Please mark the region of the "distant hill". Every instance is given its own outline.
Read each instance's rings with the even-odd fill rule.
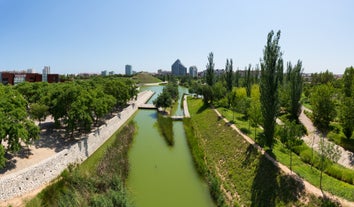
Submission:
[[[142,72],[143,73],[138,73],[131,78],[139,83],[155,83],[162,82],[161,80],[155,77],[150,74]]]

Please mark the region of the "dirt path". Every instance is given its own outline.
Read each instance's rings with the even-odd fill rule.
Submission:
[[[236,124],[230,124],[229,126],[239,133],[247,142],[251,144],[268,159],[276,166],[280,168],[285,174],[288,174],[293,176],[304,184],[306,192],[313,194],[318,197],[323,195],[322,191],[297,175],[297,174],[293,172],[286,166],[276,160],[266,153],[264,149],[262,148],[249,137],[241,132],[235,125]],[[340,202],[342,206],[350,206],[354,207],[354,202],[351,202],[339,197],[329,194],[331,193],[325,192],[326,196],[331,198]],[[219,117],[223,119],[225,123],[231,123],[227,119],[222,116],[217,109],[213,109]]]
[[[304,112],[306,110],[311,111],[302,106],[301,115],[300,113],[299,119],[300,121],[305,127],[307,129],[308,135],[303,136],[302,138],[307,145],[312,148],[316,151],[319,152],[319,147],[320,139],[321,139],[317,130],[314,126],[312,122],[306,115]],[[340,159],[338,160],[338,164],[348,168],[354,169],[354,153],[351,152],[346,150],[340,146],[336,145],[336,146],[340,151]],[[324,142],[329,143],[327,142],[331,142],[326,138],[324,138]]]

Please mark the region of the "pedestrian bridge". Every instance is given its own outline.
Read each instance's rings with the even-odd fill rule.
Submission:
[[[174,120],[183,120],[184,116],[171,116],[171,119]]]
[[[141,109],[157,109],[157,107],[153,104],[141,104],[141,106],[140,104],[138,108]]]

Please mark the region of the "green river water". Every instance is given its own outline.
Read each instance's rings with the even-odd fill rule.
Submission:
[[[129,194],[129,200],[137,207],[200,207],[215,206],[212,201],[207,186],[196,172],[186,139],[182,121],[174,121],[173,126],[175,144],[172,148],[167,145],[164,139],[159,133],[157,126],[157,112],[154,110],[139,110],[135,116],[134,119],[138,127],[132,146],[129,152],[130,172],[127,183]],[[162,90],[161,85],[143,88],[157,92],[149,102],[151,102]],[[184,112],[178,108],[176,114],[180,115]],[[180,96],[186,90],[180,87]]]

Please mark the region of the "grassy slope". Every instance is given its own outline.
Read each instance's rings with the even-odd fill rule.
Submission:
[[[54,206],[74,206],[79,205],[83,206],[106,203],[109,206],[113,200],[114,201],[122,204],[126,202],[124,184],[129,166],[127,162],[127,154],[133,133],[134,133],[134,123],[128,120],[129,124],[126,124],[116,132],[98,149],[86,160],[82,164],[75,168],[68,171],[64,171],[57,181],[46,188],[33,199],[28,202],[25,206],[41,206],[45,205]],[[117,139],[119,134],[120,139]]]
[[[218,118],[214,111],[202,107],[202,101],[193,99],[188,102],[190,111],[192,116],[192,121],[194,129],[200,136],[200,142],[205,150],[205,154],[208,166],[222,178],[224,188],[233,195],[233,199],[242,205],[249,206],[302,206],[300,205],[309,206],[313,205],[316,206],[322,202],[316,198],[307,196],[310,201],[308,204],[302,204],[299,199],[305,195],[304,188],[302,183],[287,175],[282,174],[274,165],[258,152],[239,135]]]
[[[354,201],[354,186],[344,182],[338,180],[328,175],[324,174],[323,179],[323,189],[333,194],[351,201]],[[319,181],[320,171],[303,162],[300,157],[293,153],[293,163],[292,165],[293,171],[315,186],[319,188]],[[283,164],[289,167],[290,159],[286,149],[282,145],[281,143],[276,143],[273,152],[277,160]],[[245,133],[254,140],[255,139],[253,130],[255,129],[251,127],[251,132],[248,131],[248,122],[240,118],[244,115],[235,112],[235,124]],[[219,108],[218,109],[228,120],[232,120],[232,111]],[[336,164],[335,168],[340,169],[344,169],[340,165]],[[258,133],[263,130],[258,129]],[[347,171],[351,170],[345,169]],[[305,144],[306,149],[307,148]]]
[[[134,81],[135,80],[139,83],[154,83],[163,82],[160,79],[156,78],[151,75],[147,73],[139,73],[137,74],[132,77]]]

